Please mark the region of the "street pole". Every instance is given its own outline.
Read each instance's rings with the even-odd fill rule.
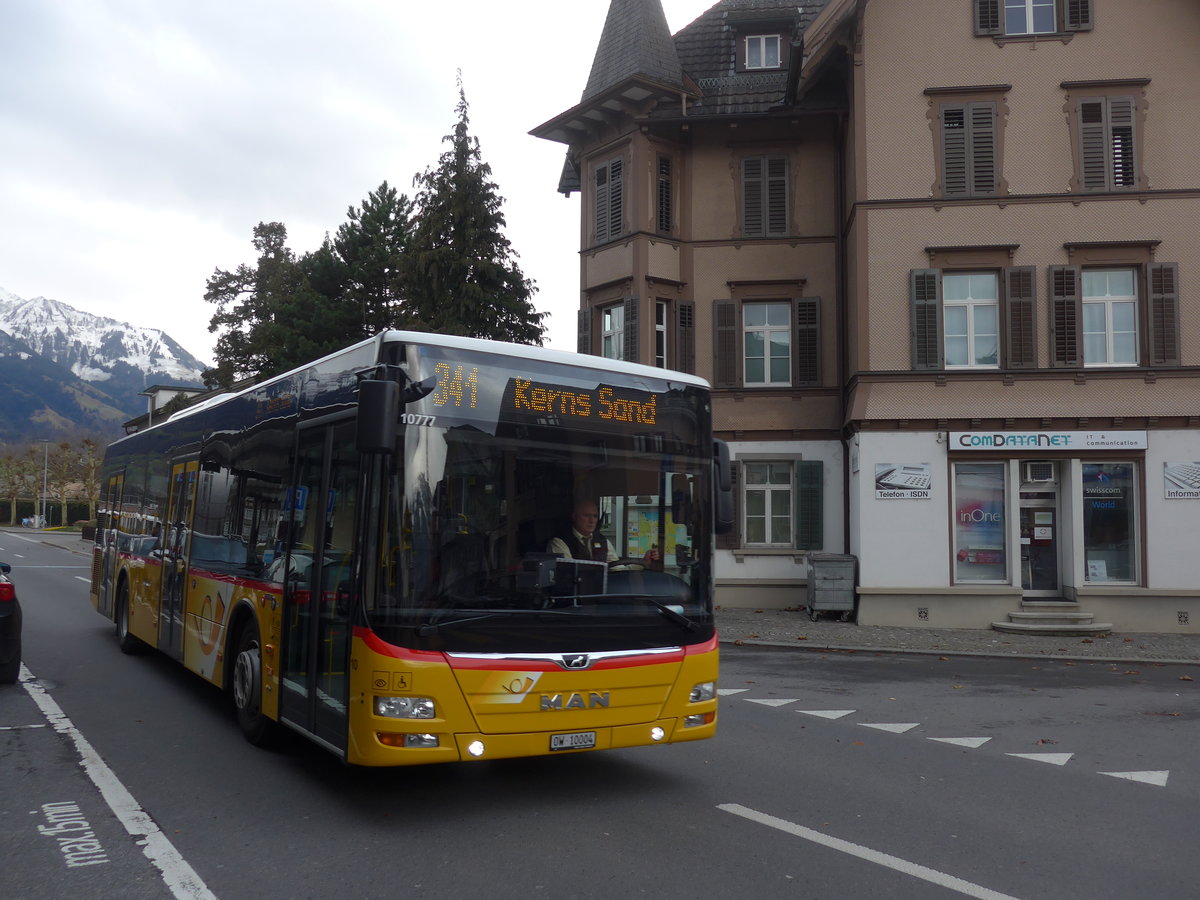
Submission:
[[[42,528],[46,528],[48,523],[46,518],[47,504],[48,470],[48,447],[49,443],[48,439],[41,439],[45,449],[44,460],[42,506]]]

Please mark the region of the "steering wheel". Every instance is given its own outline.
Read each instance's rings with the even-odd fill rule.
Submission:
[[[624,568],[640,570],[645,570],[647,566],[644,560],[639,557],[622,557],[608,562],[608,568],[612,570],[620,568]]]

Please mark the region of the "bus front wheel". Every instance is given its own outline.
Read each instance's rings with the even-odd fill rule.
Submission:
[[[118,588],[115,627],[118,645],[122,653],[133,654],[140,652],[145,646],[141,640],[132,635],[129,622],[130,616],[129,590],[127,581],[122,580]]]
[[[270,743],[276,724],[261,712],[262,690],[261,663],[261,648],[257,628],[253,622],[248,622],[241,629],[238,635],[232,683],[232,691],[239,726],[249,743],[261,746]]]

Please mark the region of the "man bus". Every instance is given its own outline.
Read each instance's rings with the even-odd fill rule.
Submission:
[[[156,648],[232,695],[239,725],[251,743],[267,742],[281,725],[305,735],[353,765],[382,766],[538,755],[705,739],[715,734],[718,652],[713,617],[712,534],[729,524],[728,453],[712,438],[709,390],[702,379],[677,372],[526,346],[393,330],[239,392],[207,399],[107,448],[90,593],[96,609],[113,620],[122,651]],[[594,503],[616,560],[576,559],[546,552],[579,501]]]

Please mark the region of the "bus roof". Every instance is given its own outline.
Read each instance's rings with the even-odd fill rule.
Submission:
[[[351,354],[371,344],[376,344],[375,360],[382,359],[382,346],[386,343],[417,343],[555,363],[605,372],[612,372],[657,379],[665,379],[708,389],[710,385],[704,378],[691,374],[608,358],[521,344],[435,333],[387,330],[318,359],[234,392],[216,394],[172,414],[160,424],[180,419],[254,391],[272,383],[290,378],[345,354]]]

